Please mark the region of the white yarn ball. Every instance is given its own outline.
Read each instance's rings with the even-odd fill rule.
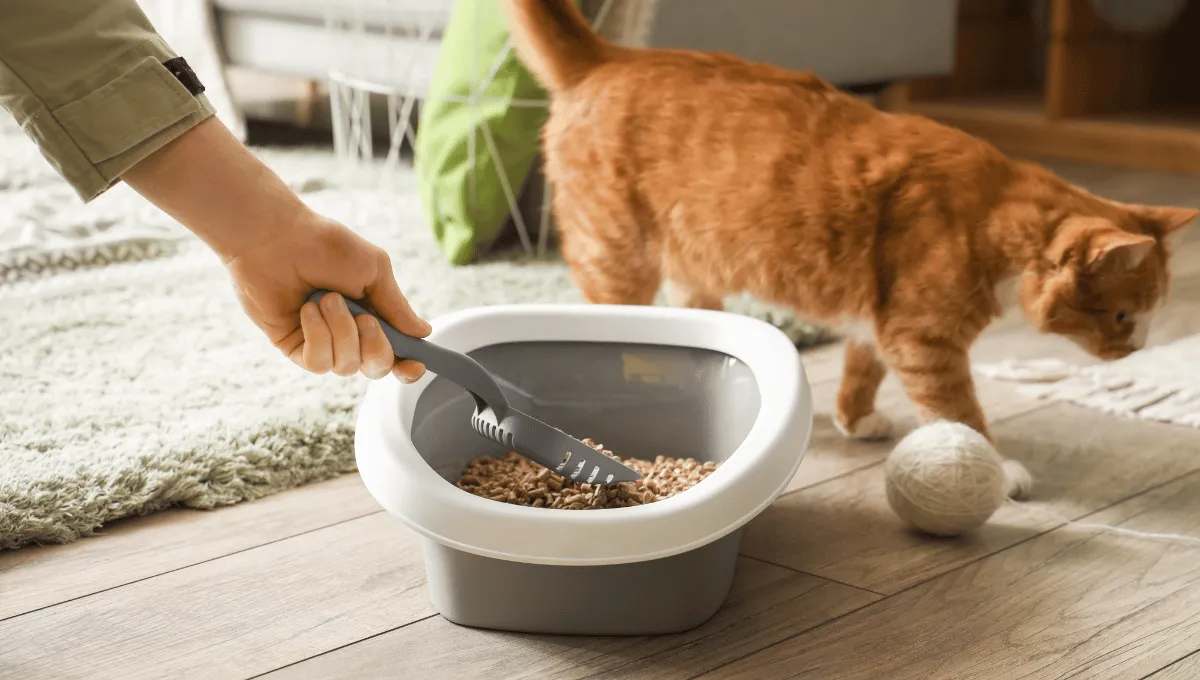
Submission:
[[[1002,505],[1006,497],[1006,476],[1000,456],[988,440],[968,426],[958,423],[940,421],[918,428],[899,442],[885,463],[886,487],[888,503],[899,517],[927,533],[940,536],[955,536],[978,528]]]

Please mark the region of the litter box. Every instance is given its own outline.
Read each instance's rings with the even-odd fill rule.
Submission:
[[[644,506],[591,510],[561,510],[510,505],[475,496],[453,485],[472,457],[504,455],[505,449],[475,434],[468,425],[474,402],[462,388],[430,374],[411,386],[388,379],[371,384],[359,413],[356,434],[356,461],[367,489],[384,508],[423,536],[428,589],[433,604],[446,619],[464,626],[522,632],[591,635],[638,635],[680,632],[701,625],[717,611],[730,591],[743,526],[767,507],[790,482],[808,445],[812,426],[811,395],[796,349],[783,333],[767,323],[732,313],[656,307],[593,305],[516,305],[483,307],[438,318],[430,340],[467,353],[493,372],[512,405],[579,438],[592,438],[619,455],[652,459],[658,455],[723,462],[706,480],[673,497]]]

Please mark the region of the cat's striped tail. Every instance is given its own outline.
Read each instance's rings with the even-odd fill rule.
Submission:
[[[504,0],[509,19],[510,29],[518,54],[542,84],[552,92],[566,90],[578,83],[594,68],[606,60],[611,48],[591,27],[573,0]]]

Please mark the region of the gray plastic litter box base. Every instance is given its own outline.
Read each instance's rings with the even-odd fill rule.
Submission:
[[[703,624],[717,612],[731,589],[742,531],[738,530],[696,550],[661,559],[618,565],[570,567],[529,564],[478,556],[426,540],[424,546],[430,598],[443,617],[454,623],[470,627],[528,633],[611,636],[681,633]],[[567,598],[559,593],[574,593]]]
[[[761,399],[752,371],[742,362],[720,353],[688,347],[603,343],[526,342],[487,346],[468,353],[500,378],[510,404],[567,432],[589,437],[625,455],[692,457],[701,461],[724,461],[742,444],[759,414]],[[737,559],[740,529],[700,548],[671,557],[630,564],[577,567],[540,565],[482,557],[426,540],[425,553],[429,592],[433,603],[447,620],[466,626],[519,632],[588,635],[642,635],[680,632],[700,625],[716,612],[729,592]],[[507,450],[477,435],[467,426],[475,404],[463,389],[438,377],[423,390],[413,414],[412,441],[426,462],[452,484],[473,457],[501,455]],[[660,380],[630,379],[627,372],[640,365],[662,366]],[[530,512],[622,512],[618,510],[542,510]]]

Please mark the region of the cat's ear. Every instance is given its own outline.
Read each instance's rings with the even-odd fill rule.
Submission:
[[[1191,223],[1200,214],[1200,210],[1188,208],[1127,204],[1123,206],[1128,210],[1145,226],[1148,232],[1163,237],[1173,234]]]
[[[1086,265],[1091,269],[1114,266],[1127,269],[1136,268],[1155,247],[1156,242],[1153,237],[1127,232],[1113,227],[1095,232],[1091,236],[1086,253]]]
[[[1156,247],[1155,237],[1122,230],[1109,221],[1098,218],[1086,218],[1072,217],[1063,221],[1044,254],[1047,260],[1060,268],[1074,266],[1089,270],[1116,268],[1132,269],[1137,267]]]

